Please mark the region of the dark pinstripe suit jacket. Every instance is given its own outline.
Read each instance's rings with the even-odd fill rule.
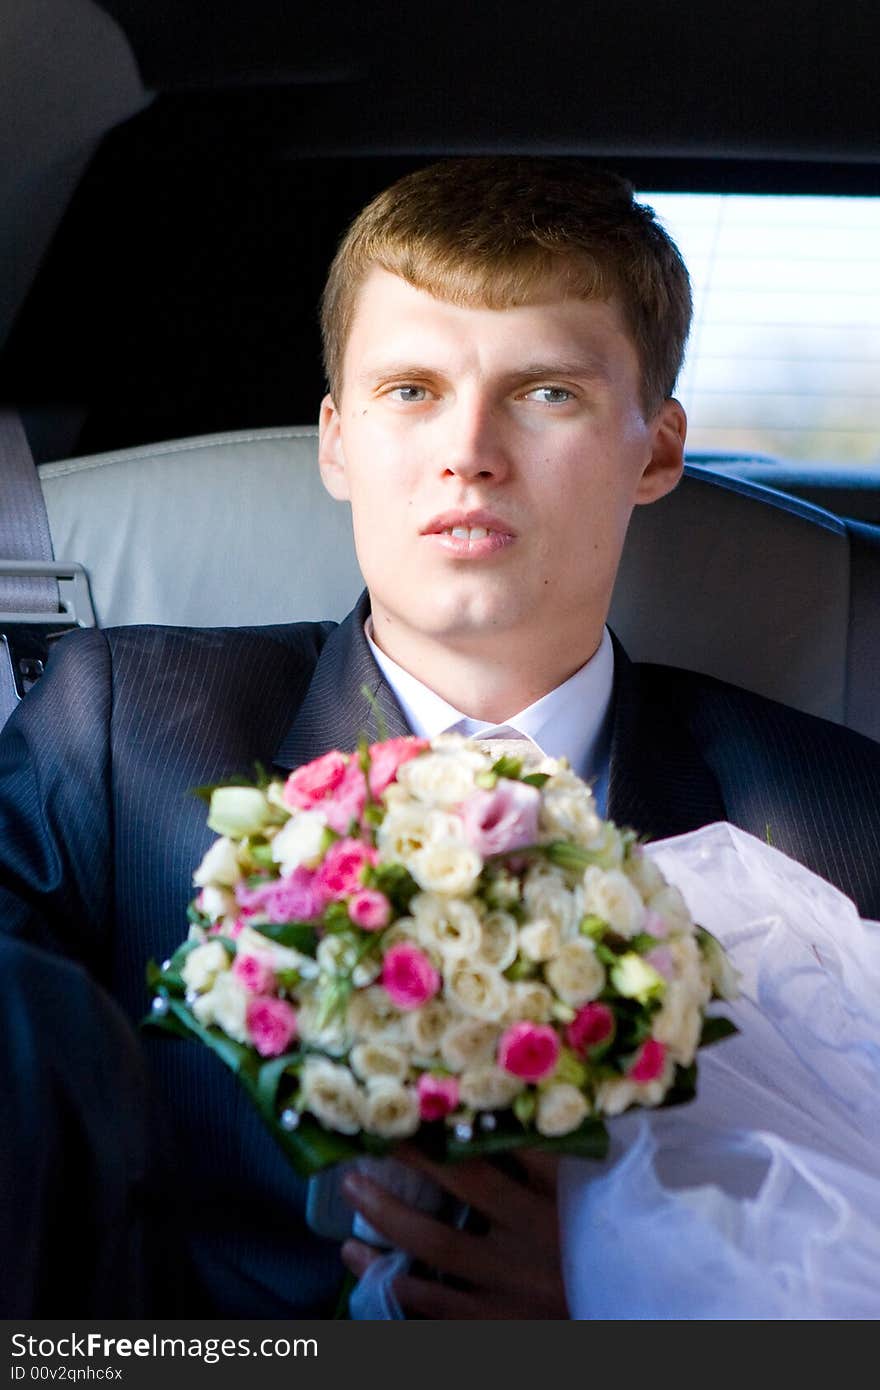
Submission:
[[[370,687],[392,735],[407,732],[401,712],[371,657],[362,632],[366,601],[344,622],[250,629],[202,630],[142,627],[78,634],[62,643],[46,674],[0,737],[0,909],[4,929],[80,962],[113,994],[133,1021],[145,1011],[144,962],[163,958],[183,938],[192,871],[210,840],[202,803],[187,793],[194,787],[262,764],[290,768],[335,746],[348,749],[373,722],[360,687]],[[711,679],[662,667],[634,666],[617,650],[608,814],[655,839],[724,818],[762,837],[769,826],[773,844],[842,887],[869,916],[880,917],[880,744]],[[335,1250],[302,1227],[303,1192],[226,1071],[202,1049],[147,1038],[144,1043],[157,1089],[172,1112],[194,1257],[214,1309],[233,1316],[326,1315],[339,1272]]]

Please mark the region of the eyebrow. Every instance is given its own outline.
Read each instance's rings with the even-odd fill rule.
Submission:
[[[606,380],[610,377],[608,367],[603,358],[592,355],[574,360],[557,359],[527,362],[504,374],[509,381],[519,381],[558,377],[564,377],[593,380],[597,379]],[[388,379],[419,379],[445,374],[442,370],[428,365],[411,361],[400,361],[380,364],[361,373],[357,379],[363,385],[373,385]]]

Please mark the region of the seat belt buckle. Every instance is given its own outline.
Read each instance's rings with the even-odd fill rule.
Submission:
[[[56,610],[28,611],[0,611],[0,640],[10,667],[16,695],[20,700],[42,675],[50,653],[52,643],[73,629],[97,626],[87,573],[83,566],[75,562],[47,561],[0,561],[0,577],[55,579],[58,585],[60,609]]]

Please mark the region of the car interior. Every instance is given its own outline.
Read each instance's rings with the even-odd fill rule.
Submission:
[[[53,639],[73,625],[145,623],[220,626],[343,617],[361,589],[348,512],[325,493],[317,475],[315,418],[323,387],[316,304],[337,240],[355,211],[396,176],[447,154],[542,153],[613,168],[646,193],[780,200],[818,222],[817,200],[876,211],[880,143],[875,97],[879,12],[853,0],[790,7],[738,2],[710,15],[704,6],[622,3],[450,3],[425,12],[338,0],[331,26],[322,12],[260,0],[207,6],[196,0],[13,0],[0,11],[0,228],[3,413],[0,422],[0,723],[39,676]],[[840,454],[769,453],[719,429],[697,436],[682,483],[666,500],[635,512],[609,620],[632,657],[700,670],[880,739],[880,407],[880,257],[862,255],[859,289],[821,309],[843,346],[835,363],[858,359],[859,388],[842,383],[834,402]],[[810,261],[795,296],[801,307],[823,291],[823,273]],[[797,262],[802,230],[796,216],[787,222],[787,254]],[[767,364],[746,354],[746,366],[760,391]],[[810,379],[795,402],[802,413],[817,390]],[[846,236],[833,255],[847,260]]]

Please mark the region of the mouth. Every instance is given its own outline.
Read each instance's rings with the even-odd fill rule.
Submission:
[[[493,555],[506,548],[516,540],[516,532],[506,521],[487,511],[478,510],[465,512],[448,512],[435,517],[424,529],[422,534],[445,551],[460,558],[480,558]]]

